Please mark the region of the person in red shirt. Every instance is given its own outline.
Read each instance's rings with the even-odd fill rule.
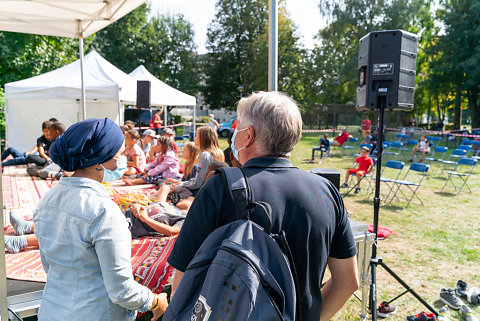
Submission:
[[[372,158],[368,156],[369,151],[369,147],[363,146],[360,151],[360,155],[355,160],[351,169],[348,169],[346,174],[345,181],[341,188],[348,188],[348,182],[350,175],[357,175],[357,181],[356,188],[354,192],[357,195],[360,191],[360,183],[361,177],[365,175],[369,171],[370,167],[374,165],[374,162]],[[357,162],[358,164],[358,168],[355,168]]]
[[[347,134],[346,128],[342,128],[341,131],[341,132],[335,139],[332,143],[332,146],[341,147],[349,138],[353,138],[353,136],[348,133]]]
[[[161,111],[159,108],[155,113],[153,119],[153,127],[157,135],[160,135],[161,127],[161,126],[163,122],[161,118]]]
[[[366,136],[371,134],[371,127],[372,123],[370,119],[369,121],[369,116],[366,114],[363,121],[361,122],[362,132],[363,138],[367,137]]]

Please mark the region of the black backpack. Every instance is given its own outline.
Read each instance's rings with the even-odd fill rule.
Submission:
[[[295,269],[284,231],[277,234],[271,234],[271,206],[264,202],[252,202],[249,184],[243,170],[236,168],[222,168],[216,172],[221,174],[228,189],[234,205],[237,220],[218,228],[207,237],[188,266],[176,292],[163,317],[163,321],[178,320],[200,321],[213,320],[260,320],[264,321],[283,320],[292,321],[300,319],[300,306],[298,286]]]

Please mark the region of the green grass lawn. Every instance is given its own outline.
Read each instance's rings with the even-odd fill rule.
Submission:
[[[459,195],[451,193],[439,193],[447,177],[440,170],[434,175],[428,175],[418,193],[426,206],[412,205],[405,209],[406,202],[393,202],[391,206],[381,203],[379,224],[393,230],[394,234],[379,242],[378,255],[405,281],[428,302],[438,310],[443,306],[439,299],[440,288],[455,288],[458,279],[466,281],[468,285],[480,287],[480,167],[478,165],[469,181],[472,193],[464,191]],[[292,153],[291,159],[292,163],[302,169],[308,170],[314,167],[337,169],[341,172],[341,181],[343,182],[346,169],[350,167],[354,158],[351,151],[348,155],[344,155],[338,150],[334,149],[331,157],[326,157],[322,164],[310,163],[311,151],[312,146],[316,145],[320,134],[305,134]],[[363,191],[357,195],[352,194],[345,197],[346,207],[352,219],[365,223],[373,223],[373,198],[365,193],[367,184],[363,184]],[[403,287],[387,274],[382,268],[378,268],[377,276],[378,302],[390,300],[403,291]],[[425,309],[411,294],[406,294],[394,302],[398,309],[398,313],[388,318],[392,320],[404,320],[407,315],[416,314]],[[352,298],[333,320],[359,320],[360,303],[356,298]],[[457,312],[453,311],[451,320],[464,320]],[[480,306],[470,306],[480,318]],[[410,158],[408,154],[396,159],[405,161]],[[226,147],[226,140],[221,139],[222,148]],[[388,134],[387,139],[393,140],[393,134]],[[406,168],[410,164],[406,162]]]

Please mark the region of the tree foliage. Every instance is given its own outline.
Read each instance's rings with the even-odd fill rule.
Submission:
[[[266,0],[257,1],[251,0],[219,0],[216,4],[216,15],[209,27],[207,45],[208,53],[203,62],[203,68],[205,76],[205,84],[203,91],[207,103],[212,108],[228,107],[232,109],[239,97],[238,87],[242,86],[246,93],[268,89],[268,4]],[[301,48],[294,24],[286,12],[284,1],[280,1],[280,5],[278,22],[279,28],[278,50],[279,54],[278,87],[280,91],[286,92],[298,100],[302,100],[304,95],[302,79],[303,75],[303,67],[302,62],[306,52]]]
[[[196,94],[198,86],[198,81],[196,65],[196,58],[193,27],[182,15],[171,16],[167,15],[157,15],[148,20],[150,8],[144,4],[113,24],[98,32],[93,42],[94,48],[110,62],[125,72],[128,73],[141,64],[155,76],[173,87],[191,94]]]
[[[333,77],[337,76],[341,79],[338,91],[338,100],[340,104],[355,100],[357,76],[357,61],[359,40],[370,31],[400,29],[416,33],[421,32],[421,12],[429,8],[429,0],[416,0],[412,1],[404,0],[380,1],[356,0],[344,0],[340,1],[330,0],[322,0],[319,6],[320,12],[327,17],[330,23],[327,27],[319,31],[317,36],[318,44],[313,50],[311,60],[313,74],[312,72],[310,83],[312,87],[308,92],[317,93],[312,99],[324,103],[332,103],[334,94],[333,85]]]

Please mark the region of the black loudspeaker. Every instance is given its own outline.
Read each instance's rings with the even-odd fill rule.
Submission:
[[[311,173],[321,176],[329,180],[339,191],[340,187],[340,173],[339,171],[334,169],[318,168],[312,168],[310,169]]]
[[[386,96],[386,110],[402,110],[409,111],[413,109],[414,103],[414,94],[417,50],[418,42],[417,36],[402,30],[391,30],[389,31],[378,31],[372,32],[360,39],[359,45],[357,90],[356,109],[360,111],[374,109],[378,108],[377,103],[377,96]]]
[[[137,108],[151,108],[151,85],[150,81],[138,80],[137,83],[137,102],[136,104]]]

